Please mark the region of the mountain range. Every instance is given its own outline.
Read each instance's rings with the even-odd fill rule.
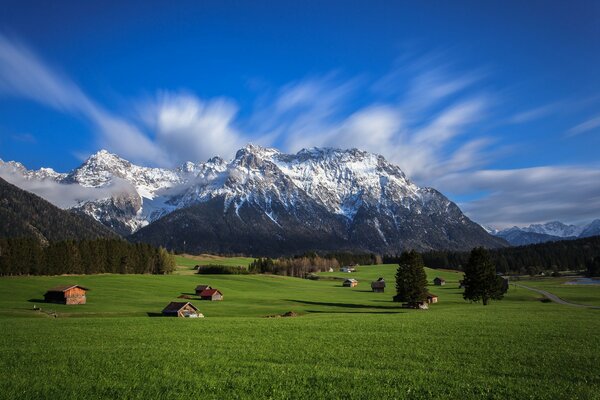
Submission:
[[[356,149],[344,150],[325,148],[304,149],[295,154],[286,154],[274,149],[248,145],[238,151],[233,159],[228,161],[215,157],[203,163],[188,162],[175,169],[150,168],[139,166],[104,150],[97,152],[75,169],[67,173],[60,173],[48,168],[32,171],[17,162],[0,162],[0,174],[21,187],[50,197],[58,191],[62,208],[90,216],[124,236],[130,235],[131,239],[191,252],[236,252],[254,254],[277,254],[313,250],[341,250],[392,253],[408,248],[422,249],[469,249],[474,246],[499,247],[507,245],[504,240],[491,235],[464,215],[456,205],[435,189],[414,185],[400,169],[380,156]]]
[[[487,230],[495,236],[505,239],[509,243],[514,246],[542,243],[552,241],[569,240],[600,235],[600,219],[597,219],[584,226],[568,225],[558,221],[554,221],[543,224],[533,224],[526,227],[519,227],[515,226],[504,230]]]

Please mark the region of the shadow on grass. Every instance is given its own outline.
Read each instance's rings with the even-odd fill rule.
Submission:
[[[288,299],[284,301],[288,301],[308,305],[313,305],[335,307],[347,308],[360,309],[383,309],[387,310],[392,309],[397,309],[401,308],[400,305],[381,306],[375,305],[344,303],[319,302],[299,300]]]
[[[398,314],[407,313],[403,311],[335,311],[313,310],[306,310],[307,313],[314,313],[335,314],[386,314],[390,315],[391,314]]]
[[[27,300],[28,302],[35,303],[45,303],[45,299],[31,299]]]
[[[150,317],[161,317],[163,316],[162,313],[156,312],[147,312],[147,316]]]

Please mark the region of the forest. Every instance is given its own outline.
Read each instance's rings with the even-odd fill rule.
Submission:
[[[38,240],[31,238],[0,239],[0,276],[15,275],[43,275],[116,273],[123,274],[163,274],[172,272],[175,268],[175,257],[163,248],[157,248],[147,244],[138,243],[134,244],[120,239],[98,239],[77,241],[71,240],[52,242],[44,247]]]
[[[597,264],[600,259],[600,236],[592,237],[574,240],[568,240],[530,245],[489,250],[497,271],[506,274],[526,274],[535,275],[542,272],[577,271],[587,270],[590,275],[596,274]],[[467,264],[470,252],[444,251],[431,251],[422,253],[423,259],[427,267],[434,268],[445,268],[463,271],[463,266]],[[399,256],[388,256],[383,258],[385,263],[397,263]]]

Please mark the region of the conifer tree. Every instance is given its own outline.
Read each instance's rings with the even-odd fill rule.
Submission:
[[[424,264],[420,254],[413,250],[406,252],[402,253],[399,260],[399,266],[396,273],[396,290],[397,294],[394,298],[395,301],[414,303],[427,300],[427,280],[424,268]]]
[[[483,305],[487,305],[490,299],[501,300],[507,289],[507,285],[505,281],[502,277],[496,275],[496,269],[487,250],[481,247],[473,248],[468,262],[464,270],[464,280],[463,284],[465,288],[463,295],[463,299],[477,302],[481,300]]]

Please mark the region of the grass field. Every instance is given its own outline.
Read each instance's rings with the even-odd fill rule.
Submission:
[[[254,261],[254,258],[242,257],[225,257],[205,254],[196,256],[192,255],[176,255],[176,263],[177,269],[175,274],[190,275],[194,273],[193,268],[197,265],[215,265],[238,266],[247,267],[250,263]]]
[[[565,282],[573,281],[574,277],[561,277],[557,278],[551,277],[542,277],[544,278],[526,279],[522,279],[516,282],[530,287],[544,290],[552,293],[560,297],[565,300],[570,302],[589,305],[600,306],[600,286],[590,285],[566,285]]]
[[[358,288],[341,288],[341,280],[327,279],[314,281],[274,276],[240,275],[205,276],[191,275],[153,276],[114,275],[1,278],[0,288],[0,399],[130,398],[135,399],[236,399],[404,398],[409,399],[597,399],[600,387],[600,311],[539,302],[537,293],[512,288],[504,300],[485,307],[463,301],[457,282],[462,277],[458,273],[427,270],[429,280],[442,275],[448,282],[447,286],[430,288],[441,300],[426,311],[401,309],[392,301],[395,266],[361,266],[356,274],[332,273],[321,274],[328,278],[352,276],[360,281]],[[181,293],[191,294],[198,283],[207,283],[224,291],[223,302],[192,301],[207,317],[203,319],[150,318]],[[53,319],[31,309],[36,302],[48,287],[61,283],[76,283],[91,287],[86,306],[48,306],[60,316]],[[370,293],[368,283],[382,275],[388,283],[386,293]],[[260,318],[292,310],[302,315],[295,318]],[[600,298],[598,290],[590,295]]]

